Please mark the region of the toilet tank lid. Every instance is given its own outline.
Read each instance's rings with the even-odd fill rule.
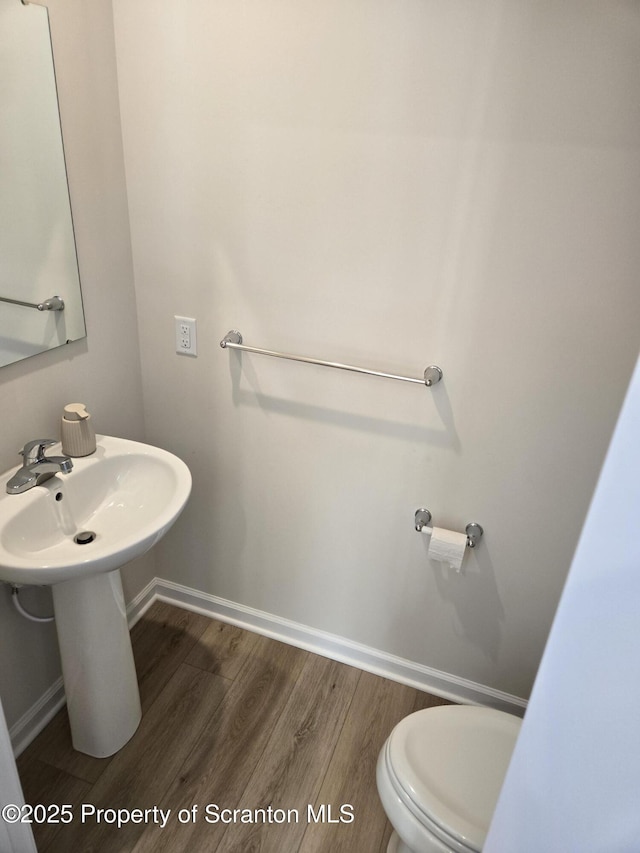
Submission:
[[[432,821],[446,832],[476,850],[482,849],[497,800],[522,721],[513,715],[484,707],[447,705],[426,709],[405,717],[394,729],[389,739],[389,762],[397,780],[414,804]]]

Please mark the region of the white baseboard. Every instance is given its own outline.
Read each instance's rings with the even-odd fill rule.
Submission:
[[[130,605],[130,621],[137,621],[156,599],[226,622],[407,685],[460,703],[484,705],[522,716],[527,704],[526,700],[502,691],[392,655],[380,650],[262,611],[166,580],[156,578]]]
[[[157,599],[254,632],[433,694],[464,704],[484,705],[522,716],[527,704],[526,700],[490,687],[395,656],[374,648],[262,611],[166,580],[155,578],[130,602],[127,608],[129,627],[133,627]],[[11,728],[9,733],[16,757],[23,751],[65,703],[63,684],[60,677],[27,712]]]
[[[9,730],[9,734],[14,754],[16,759],[49,722],[66,702],[62,677],[59,677],[45,692],[40,698]]]

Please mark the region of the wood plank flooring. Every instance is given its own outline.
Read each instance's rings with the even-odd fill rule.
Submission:
[[[73,750],[64,708],[19,758],[18,766],[26,801],[33,805],[70,804],[71,823],[33,824],[38,853],[158,853],[254,853],[384,853],[391,830],[376,795],[375,768],[378,752],[395,723],[412,711],[445,703],[442,699],[290,646],[157,601],[131,631],[144,717],[134,737],[119,753],[108,759],[94,759]]]

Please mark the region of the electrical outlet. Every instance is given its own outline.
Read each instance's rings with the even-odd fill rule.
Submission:
[[[197,356],[197,344],[196,321],[194,318],[190,318],[174,315],[175,329],[175,339],[176,353],[186,355]]]

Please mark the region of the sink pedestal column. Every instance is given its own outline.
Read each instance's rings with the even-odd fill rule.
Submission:
[[[53,599],[73,748],[95,757],[107,757],[118,751],[134,734],[142,717],[137,679],[132,651],[121,579],[119,570],[52,585]]]

